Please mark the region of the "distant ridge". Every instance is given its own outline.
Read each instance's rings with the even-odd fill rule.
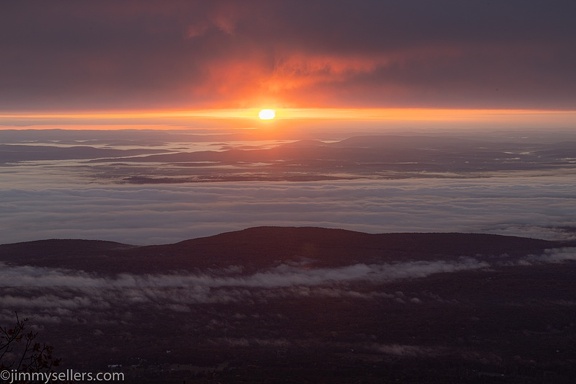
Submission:
[[[360,263],[395,262],[413,260],[455,259],[460,257],[493,256],[512,257],[542,252],[546,249],[563,247],[566,243],[518,237],[484,234],[446,233],[405,233],[371,234],[340,229],[333,229],[313,227],[255,227],[164,245],[136,246],[106,241],[84,240],[46,240],[0,245],[0,261],[11,264],[67,268],[112,273],[154,273],[178,270],[193,270],[224,267],[232,265],[242,265],[246,271],[275,266],[282,263],[309,260],[317,266],[338,266]]]

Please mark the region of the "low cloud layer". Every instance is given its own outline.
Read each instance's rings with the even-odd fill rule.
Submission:
[[[76,238],[110,240],[133,244],[151,244],[168,243],[261,225],[292,226],[317,226],[350,229],[374,233],[393,232],[468,232],[493,233],[552,239],[568,238],[575,235],[566,230],[576,226],[576,206],[574,202],[574,183],[566,177],[510,177],[479,179],[424,179],[294,183],[282,182],[249,182],[201,184],[177,186],[114,186],[104,185],[79,187],[77,183],[58,189],[48,172],[44,189],[33,186],[42,184],[36,175],[31,176],[34,182],[26,186],[26,173],[19,172],[12,175],[6,173],[8,186],[14,177],[15,188],[0,188],[0,224],[4,229],[0,235],[0,244],[51,238]]]
[[[305,266],[301,267],[285,265],[248,275],[241,274],[242,268],[237,266],[218,271],[206,271],[196,274],[118,275],[114,277],[104,277],[80,271],[26,266],[9,266],[0,264],[0,300],[3,304],[2,317],[9,318],[12,311],[33,315],[40,322],[59,322],[92,316],[103,321],[115,317],[113,312],[119,308],[127,309],[136,307],[162,311],[190,312],[193,304],[238,303],[247,304],[289,297],[323,297],[359,299],[386,299],[406,303],[418,304],[421,299],[406,297],[402,292],[388,293],[375,289],[356,289],[351,286],[362,282],[371,286],[403,279],[423,278],[436,273],[448,273],[486,268],[489,264],[472,259],[462,259],[458,261],[415,262],[375,265],[357,264],[339,268],[327,268],[309,269]]]
[[[404,280],[421,279],[438,273],[455,273],[463,271],[479,271],[512,266],[528,266],[576,260],[576,248],[548,250],[544,255],[528,255],[512,263],[493,258],[487,261],[470,258],[461,258],[455,261],[422,261],[385,264],[358,264],[337,268],[313,268],[284,265],[247,275],[242,274],[242,268],[236,265],[223,270],[184,274],[180,273],[145,275],[122,274],[114,277],[105,277],[80,271],[26,266],[9,266],[0,264],[0,300],[3,305],[2,316],[9,318],[11,311],[19,311],[24,314],[32,314],[41,321],[54,322],[66,321],[93,316],[103,321],[117,316],[113,313],[120,308],[145,308],[162,311],[189,312],[194,304],[237,303],[244,305],[290,297],[313,297],[342,298],[366,300],[375,299],[391,300],[403,304],[417,305],[426,300],[435,300],[432,296],[420,297],[406,295],[402,292],[387,292],[383,284]]]
[[[1,287],[14,287],[31,288],[50,287],[80,289],[104,288],[121,289],[135,289],[141,287],[151,287],[164,288],[189,287],[224,288],[228,287],[247,288],[281,288],[293,286],[317,286],[325,284],[364,281],[372,283],[386,282],[409,278],[421,278],[436,273],[448,273],[463,270],[487,267],[487,263],[465,258],[457,262],[446,261],[414,262],[376,265],[358,264],[337,268],[312,268],[282,265],[267,271],[255,273],[251,275],[230,274],[226,276],[219,276],[225,271],[220,271],[215,275],[207,273],[203,274],[139,275],[121,274],[112,279],[69,270],[27,266],[0,266]],[[233,267],[228,269],[241,271],[241,267]]]

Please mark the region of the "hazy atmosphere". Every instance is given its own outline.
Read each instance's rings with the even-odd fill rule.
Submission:
[[[576,252],[576,6],[571,1],[279,0],[210,1],[106,0],[92,2],[23,0],[0,2],[0,380],[13,383],[17,372],[56,373],[65,369],[122,373],[126,383],[178,383],[431,382],[571,383],[576,378],[574,273]],[[43,345],[33,350],[17,336],[30,328]]]
[[[6,144],[0,145],[2,232],[0,242],[4,243],[52,238],[78,238],[108,240],[140,245],[172,242],[260,225],[299,226],[319,226],[371,232],[473,232],[521,235],[549,239],[573,238],[576,213],[574,201],[576,154],[572,148],[575,137],[570,132],[542,137],[536,132],[524,132],[528,136],[467,134],[405,134],[354,137],[350,139],[280,140],[232,140],[224,134],[214,137],[180,133],[137,131],[98,131],[91,140],[84,138],[90,133],[71,131],[44,131],[37,140],[30,131],[0,132]]]

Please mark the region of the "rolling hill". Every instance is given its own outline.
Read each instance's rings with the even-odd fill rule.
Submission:
[[[0,245],[0,300],[4,322],[15,311],[29,318],[44,339],[54,346],[65,367],[80,370],[119,370],[126,374],[126,382],[184,383],[301,383],[312,382],[493,383],[571,383],[576,376],[576,292],[572,281],[576,271],[576,244],[506,236],[450,233],[413,233],[371,234],[326,228],[258,227],[170,244],[142,246],[87,240],[48,240]]]

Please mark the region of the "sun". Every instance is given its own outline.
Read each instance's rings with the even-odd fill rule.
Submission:
[[[261,120],[271,120],[275,118],[276,114],[275,110],[271,109],[263,109],[261,110],[260,110],[258,115]]]

